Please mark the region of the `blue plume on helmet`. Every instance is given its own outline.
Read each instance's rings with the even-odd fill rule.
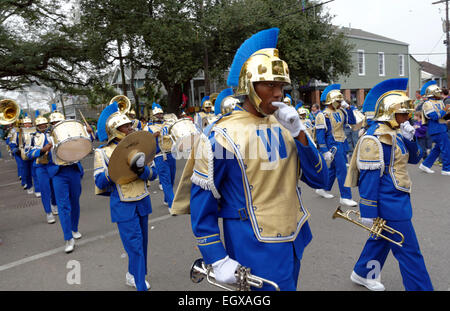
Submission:
[[[105,108],[100,115],[97,124],[98,137],[99,141],[105,141],[109,138],[108,137],[106,130],[106,122],[109,117],[114,113],[119,111],[118,104],[116,101],[111,104],[105,107]]]
[[[215,115],[217,115],[221,113],[221,106],[222,102],[226,97],[231,96],[234,94],[233,89],[231,88],[226,88],[220,92],[215,101],[214,110]]]
[[[52,113],[57,110],[57,107],[55,103],[53,103],[52,106],[51,111]]]
[[[297,110],[302,107],[303,107],[303,102],[300,100],[296,106],[295,109]]]
[[[267,48],[276,48],[277,43],[278,39],[279,29],[277,28],[272,28],[263,30],[255,34],[246,40],[240,47],[237,51],[235,55],[231,66],[227,81],[227,86],[234,87],[238,86],[239,78],[241,70],[243,65],[249,58],[252,54],[259,50]]]
[[[153,109],[158,108],[162,110],[162,108],[158,103],[154,102],[153,102],[152,106],[152,110],[155,110]]]
[[[322,93],[320,100],[321,102],[325,102],[326,100],[326,98],[329,92],[333,90],[340,90],[341,86],[340,84],[332,84],[328,86],[327,86]]]
[[[422,96],[424,96],[426,93],[427,88],[432,85],[436,85],[437,83],[436,81],[432,80],[428,82],[422,86],[420,94]]]
[[[35,118],[37,118],[40,114],[39,110],[36,110],[35,113]]]
[[[376,107],[379,100],[382,96],[388,92],[393,91],[406,91],[408,84],[408,78],[396,78],[392,79],[389,79],[381,82],[374,86],[369,92],[366,97],[364,102],[362,111],[363,113],[370,112],[376,112],[377,107]]]

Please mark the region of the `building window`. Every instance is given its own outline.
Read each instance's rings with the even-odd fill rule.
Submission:
[[[399,57],[399,76],[405,76],[405,55],[400,54]]]
[[[378,66],[379,76],[385,76],[385,57],[384,52],[379,52],[378,55]]]
[[[364,50],[358,50],[357,53],[357,57],[358,71],[358,75],[363,76],[365,75],[365,54]]]

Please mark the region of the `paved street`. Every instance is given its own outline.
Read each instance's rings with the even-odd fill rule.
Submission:
[[[110,222],[109,198],[94,195],[92,171],[93,161],[92,154],[82,161],[85,172],[81,202],[81,215],[79,229],[83,236],[76,244],[75,251],[69,254],[64,253],[64,242],[59,220],[54,224],[47,224],[40,198],[27,194],[21,187],[17,175],[15,161],[8,157],[3,141],[1,147],[3,157],[0,161],[0,291],[46,291],[51,290],[88,291],[101,290],[112,291],[135,290],[125,285],[125,274],[127,270],[127,257],[120,240],[116,225]],[[366,231],[341,219],[332,220],[331,216],[338,204],[338,191],[336,182],[332,192],[336,197],[330,200],[319,198],[312,189],[303,184],[302,189],[303,202],[312,214],[310,223],[314,238],[304,253],[300,276],[299,291],[353,291],[366,289],[355,285],[348,279],[367,237]],[[155,291],[217,290],[205,282],[193,284],[189,278],[189,270],[193,261],[200,256],[191,229],[189,216],[170,216],[162,198],[163,193],[159,190],[157,182],[152,182],[151,195],[153,211],[149,219],[149,254],[148,265],[150,273],[147,279]],[[431,279],[436,290],[450,291],[450,270],[448,266],[450,255],[450,177],[440,175],[440,168],[435,166],[435,175],[428,175],[419,171],[417,166],[411,166],[409,170],[413,181],[412,201],[414,208],[413,222]],[[398,264],[391,252],[382,272],[382,281],[388,291],[402,291],[403,287]],[[185,161],[177,161],[177,185]],[[72,279],[74,267],[80,268],[80,279]],[[358,199],[357,191],[354,191],[354,200]]]

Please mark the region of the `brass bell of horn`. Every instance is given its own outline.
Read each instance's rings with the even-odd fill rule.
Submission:
[[[21,111],[20,107],[14,100],[8,99],[4,99],[0,101],[0,125],[8,125],[14,123],[19,117]]]

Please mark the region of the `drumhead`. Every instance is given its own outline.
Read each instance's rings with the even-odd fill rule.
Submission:
[[[64,143],[58,144],[55,148],[55,152],[58,158],[66,162],[74,162],[79,161],[88,155],[92,150],[92,144],[90,140],[84,137],[72,137],[72,138],[64,140]]]

